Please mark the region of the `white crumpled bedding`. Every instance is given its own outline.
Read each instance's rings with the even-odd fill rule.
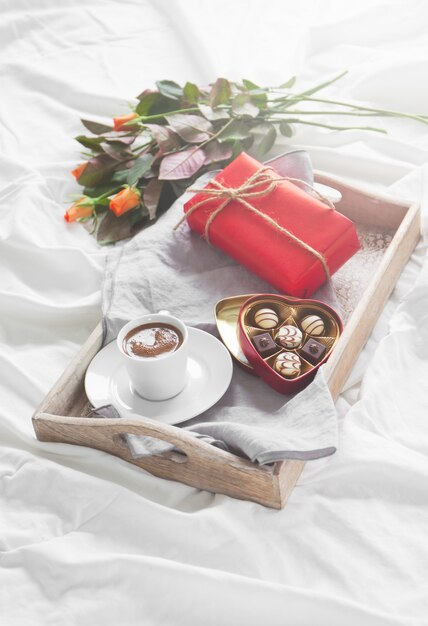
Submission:
[[[65,225],[62,216],[70,195],[78,190],[68,172],[80,159],[73,137],[81,131],[79,117],[106,118],[126,111],[126,102],[159,78],[206,83],[220,75],[236,79],[243,77],[265,84],[278,84],[297,72],[305,85],[349,67],[351,73],[332,89],[333,96],[370,102],[375,106],[428,114],[428,63],[427,6],[423,1],[323,2],[310,1],[142,0],[3,0],[1,5],[0,200],[0,622],[6,626],[37,625],[224,625],[428,625],[428,265],[425,245],[419,244],[339,399],[340,450],[330,459],[308,463],[285,509],[280,512],[158,479],[116,458],[91,449],[36,441],[30,416],[100,317],[100,290],[105,254],[79,225]],[[390,133],[386,136],[354,131],[342,133],[301,126],[292,143],[309,151],[315,167],[398,196],[421,198],[427,215],[428,128],[409,120],[378,120]]]

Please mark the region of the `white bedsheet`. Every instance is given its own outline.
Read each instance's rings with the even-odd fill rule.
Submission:
[[[279,512],[158,479],[116,458],[94,450],[60,444],[41,444],[35,440],[30,418],[33,411],[98,320],[104,253],[79,225],[67,226],[61,219],[70,194],[77,192],[68,171],[80,160],[73,136],[81,132],[79,117],[104,119],[126,111],[126,102],[160,77],[205,83],[220,75],[278,85],[296,72],[304,83],[350,68],[350,74],[330,93],[395,109],[428,113],[428,15],[424,1],[328,2],[303,1],[151,0],[3,0],[0,6],[0,125],[0,373],[0,622],[6,626],[37,625],[209,625],[416,625],[428,624],[428,276],[425,245],[418,245],[340,398],[340,449],[334,457],[308,464],[285,509]],[[356,131],[341,134],[303,126],[292,141],[310,151],[315,167],[399,195],[423,198],[428,179],[428,128],[410,121],[378,120],[391,131],[388,137]]]

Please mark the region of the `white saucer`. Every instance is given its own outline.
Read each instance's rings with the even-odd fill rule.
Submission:
[[[166,424],[176,424],[187,420],[200,414],[212,406],[223,396],[231,381],[233,367],[231,357],[227,349],[218,339],[200,329],[188,328],[189,339],[188,380],[182,392],[171,399],[157,402],[144,399],[133,391],[115,341],[111,342],[96,355],[88,367],[85,378],[85,388],[87,396],[94,407],[112,404],[122,417],[144,417],[156,420]]]

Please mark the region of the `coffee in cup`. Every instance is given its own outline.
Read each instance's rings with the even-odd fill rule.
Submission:
[[[165,354],[174,352],[179,349],[183,342],[183,335],[179,329],[170,324],[154,322],[140,325],[130,330],[125,336],[122,344],[124,352],[131,356],[142,358],[155,358]]]

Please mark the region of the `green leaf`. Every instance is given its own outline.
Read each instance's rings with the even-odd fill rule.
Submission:
[[[252,146],[254,142],[254,135],[251,134],[249,137],[243,140],[242,139],[242,143],[244,151],[249,151],[249,150]]]
[[[224,78],[218,78],[212,87],[209,96],[209,103],[212,108],[214,108],[221,104],[225,104],[228,103],[231,96],[231,88],[230,84],[228,80]]]
[[[259,90],[260,88],[260,87],[251,81],[246,79],[243,79],[242,82],[246,90],[250,91],[255,90]]]
[[[175,149],[180,146],[180,140],[176,133],[173,130],[166,126],[155,124],[147,124],[146,127],[151,133],[153,137],[157,143],[159,148],[163,152],[167,152]]]
[[[208,143],[203,149],[206,156],[204,166],[215,162],[224,161],[230,159],[232,155],[233,151],[232,146],[228,143],[220,143],[214,140]]]
[[[268,100],[267,96],[267,92],[265,89],[261,88],[253,82],[246,79],[243,79],[242,83],[247,92],[250,97],[251,102],[260,108],[265,108]]]
[[[83,135],[75,136],[75,140],[85,147],[91,150],[99,152],[102,151],[102,147],[99,145],[104,141],[104,137],[87,137]]]
[[[95,198],[102,195],[112,195],[118,191],[118,184],[113,184],[113,181],[114,175],[108,183],[96,186],[97,187],[85,187],[83,190],[83,194],[92,198]]]
[[[85,168],[79,178],[79,184],[88,187],[96,187],[106,179],[117,165],[117,161],[111,158],[107,155],[103,154],[89,159]]]
[[[136,108],[137,114],[142,116],[162,114],[177,109],[177,100],[174,98],[168,97],[158,91],[146,90],[138,97],[140,101]]]
[[[257,117],[259,113],[259,108],[252,103],[249,95],[244,93],[236,95],[232,102],[232,109],[235,114],[241,116],[247,116],[253,118]]]
[[[217,138],[220,143],[229,142],[233,143],[237,141],[241,141],[249,137],[250,137],[250,131],[248,126],[245,121],[236,119],[232,121],[232,123],[227,126]]]
[[[165,116],[169,124],[172,128],[185,142],[192,143],[200,143],[208,140],[213,132],[213,128],[210,122],[203,117],[198,115],[186,114],[175,114]]]
[[[135,137],[135,140],[132,146],[132,150],[134,151],[138,151],[138,152],[144,148],[149,146],[153,139],[152,134],[148,131],[150,130],[143,129],[143,131]]]
[[[96,122],[91,121],[89,120],[81,119],[82,124],[92,133],[97,135],[101,135],[105,133],[111,132],[113,129],[113,127],[103,124]]]
[[[192,177],[203,165],[205,161],[205,154],[202,149],[192,147],[185,150],[167,155],[161,160],[160,169],[158,177],[159,180],[180,180]]]
[[[286,82],[280,85],[281,90],[282,89],[286,89],[290,88],[295,84],[297,77],[295,76],[293,76]]]
[[[243,152],[244,148],[241,142],[240,141],[236,141],[233,145],[233,149],[231,157],[231,160],[233,160]]]
[[[106,141],[101,144],[101,147],[106,154],[117,161],[124,161],[128,160],[132,158],[132,154],[126,144],[122,142],[118,141]]]
[[[158,179],[154,179],[149,182],[144,190],[143,195],[143,202],[148,211],[150,220],[153,220],[155,217],[164,183]]]
[[[126,181],[130,186],[134,186],[138,181],[150,168],[153,162],[153,156],[150,154],[146,154],[139,157],[128,171],[128,175]]]
[[[129,146],[135,142],[136,136],[128,133],[126,134],[119,135],[119,133],[117,133],[112,136],[106,136],[105,138],[107,142],[121,144],[124,146]]]
[[[137,97],[137,98],[140,102],[144,100],[148,95],[149,94],[157,93],[159,92],[151,89],[144,89]]]
[[[150,115],[162,115],[166,114],[171,111],[177,110],[177,100],[170,98],[158,93],[155,101],[150,109]]]
[[[182,87],[173,81],[168,80],[156,81],[156,85],[158,88],[160,93],[167,98],[178,100],[183,96],[183,91]]]
[[[219,108],[214,110],[210,106],[203,104],[199,104],[198,107],[202,114],[207,120],[211,121],[226,120],[230,119],[230,116],[227,110]]]
[[[113,174],[111,178],[111,182],[114,183],[121,184],[125,184],[127,180],[130,169],[129,171],[129,167],[128,169],[124,169],[116,170]]]
[[[284,121],[280,123],[279,128],[281,134],[286,137],[291,137],[293,134],[293,130],[292,126],[288,123]]]
[[[259,159],[263,157],[272,147],[276,139],[277,135],[276,129],[274,125],[269,123],[263,123],[253,128],[251,132],[255,137],[256,147],[254,151],[255,156]]]
[[[111,211],[109,210],[101,217],[97,232],[97,240],[100,245],[106,245],[113,244],[118,241],[131,237],[135,231],[135,225],[145,219],[144,211],[143,213],[140,208],[138,208],[127,212],[118,217]]]
[[[144,116],[148,115],[151,111],[152,106],[155,104],[159,97],[159,92],[151,90],[145,90],[137,97],[140,101],[136,108],[136,113],[139,115]]]
[[[197,103],[200,93],[198,88],[195,84],[188,82],[187,81],[184,87],[184,96],[187,102],[192,103]]]
[[[115,159],[122,160],[122,152],[125,159],[132,155],[126,149],[132,144],[135,139],[133,136],[123,137],[115,137],[111,139],[107,137],[85,137],[84,135],[80,135],[75,138],[81,145],[95,152],[105,152]]]

